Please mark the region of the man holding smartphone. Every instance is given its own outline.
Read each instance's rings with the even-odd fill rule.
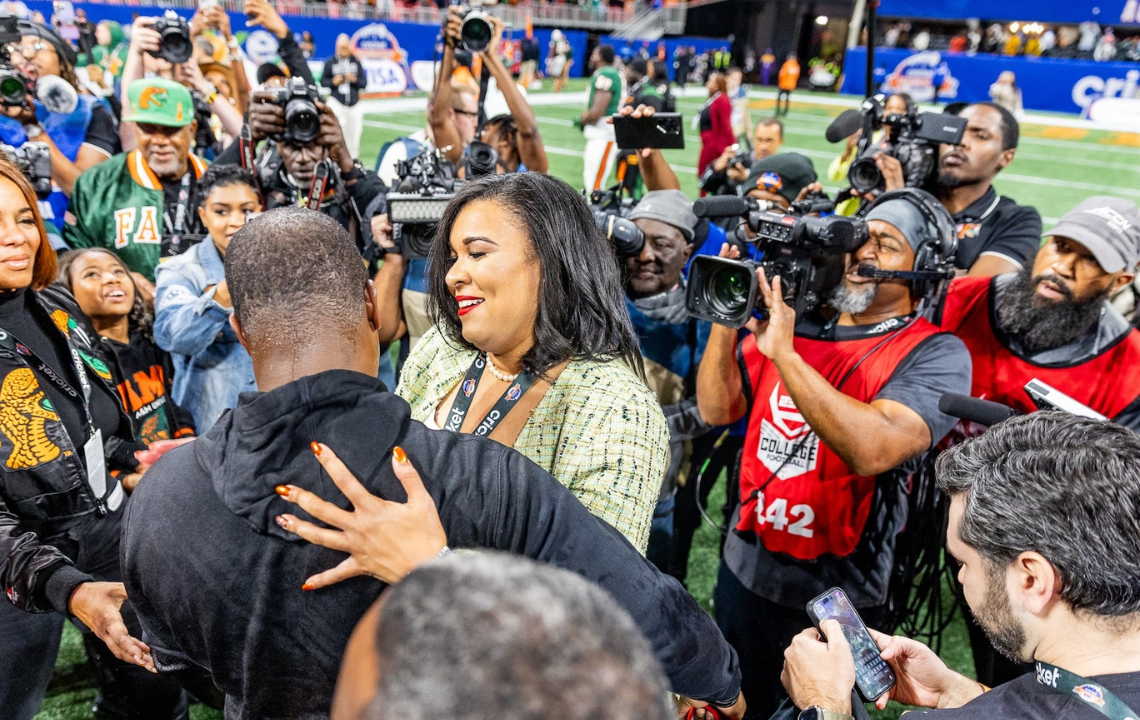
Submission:
[[[938,485],[951,499],[946,548],[959,564],[964,596],[974,615],[1000,652],[1019,663],[1036,662],[1036,670],[992,690],[949,668],[931,649],[915,640],[872,632],[881,654],[897,676],[896,686],[875,701],[881,710],[889,700],[930,709],[941,720],[971,719],[1016,720],[1137,717],[1140,704],[1140,453],[1140,436],[1121,426],[1055,412],[1013,418],[948,450],[937,462]],[[863,710],[851,704],[857,668],[851,650],[836,620],[821,623],[826,642],[814,628],[799,634],[787,649],[782,681],[805,720],[841,718]]]

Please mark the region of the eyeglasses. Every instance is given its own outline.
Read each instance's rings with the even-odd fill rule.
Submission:
[[[478,112],[473,112],[460,109],[452,109],[457,114],[462,115],[476,119],[478,118]]]
[[[18,54],[25,58],[32,58],[42,50],[53,49],[50,44],[40,41],[29,44],[20,44],[12,43],[7,46],[8,54]]]

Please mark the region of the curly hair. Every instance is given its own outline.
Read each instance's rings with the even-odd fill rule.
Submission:
[[[143,301],[128,268],[119,257],[109,250],[102,248],[88,248],[69,251],[60,256],[57,273],[56,284],[66,289],[74,295],[71,273],[72,267],[79,258],[88,253],[97,253],[104,254],[114,259],[127,273],[133,289],[133,302],[131,310],[128,315],[129,332],[139,332],[149,342],[154,343],[153,332],[154,316]]]

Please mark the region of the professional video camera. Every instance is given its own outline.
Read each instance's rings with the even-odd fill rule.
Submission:
[[[463,7],[463,17],[460,30],[460,39],[464,48],[474,55],[487,49],[493,37],[493,29],[489,15],[481,10]]]
[[[193,46],[189,24],[173,10],[166,10],[165,14],[154,23],[153,28],[160,36],[159,50],[155,51],[147,51],[153,56],[161,58],[175,65],[187,62],[193,54]]]
[[[42,142],[26,142],[18,148],[5,144],[0,144],[0,155],[20,170],[33,186],[37,195],[41,199],[46,199],[52,192],[52,164],[49,146]]]
[[[838,142],[862,128],[856,159],[849,168],[847,177],[852,190],[861,193],[885,190],[884,179],[875,162],[874,155],[881,153],[895,157],[902,164],[905,186],[910,187],[922,187],[937,166],[939,146],[943,144],[960,145],[966,126],[965,118],[942,113],[920,113],[916,108],[901,114],[885,114],[881,96],[865,99],[860,111],[848,110],[841,114],[828,128],[825,135],[829,142]],[[889,129],[880,142],[876,143],[872,140],[873,133],[884,127]]]
[[[316,103],[320,101],[320,94],[316,87],[307,84],[302,77],[289,78],[285,85],[268,90],[273,93],[273,102],[284,109],[285,119],[285,133],[275,133],[271,139],[293,145],[305,145],[314,141],[320,133],[320,116]]]
[[[7,107],[20,107],[24,105],[30,82],[29,78],[15,68],[11,63],[9,46],[20,43],[22,36],[18,28],[18,19],[14,16],[0,17],[0,103]]]
[[[629,198],[621,199],[621,185],[605,190],[595,190],[589,195],[588,202],[598,227],[612,244],[619,258],[632,257],[640,254],[644,246],[645,238],[639,227],[628,216],[637,202]]]
[[[687,304],[689,313],[695,317],[731,327],[743,327],[755,312],[763,320],[768,311],[759,298],[756,268],[763,268],[766,278],[780,277],[784,301],[793,307],[798,317],[815,308],[843,278],[846,254],[860,248],[870,237],[866,224],[862,219],[835,215],[818,217],[811,214],[830,211],[833,206],[822,193],[791,206],[787,212],[780,209],[761,209],[756,199],[726,196],[700,199],[693,206],[697,217],[741,217],[745,220],[738,230],[738,237],[757,246],[759,261],[700,256],[694,258],[690,268]],[[748,237],[740,232],[746,225],[756,236]]]
[[[438,149],[427,149],[412,158],[398,162],[397,171],[400,178],[393,192],[389,192],[386,197],[388,219],[392,226],[393,241],[402,255],[409,258],[427,257],[436,226],[453,195],[457,185],[454,168],[443,156],[448,148]]]

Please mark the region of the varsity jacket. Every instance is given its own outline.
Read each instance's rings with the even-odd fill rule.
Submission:
[[[171,233],[165,226],[164,212],[165,206],[163,186],[139,151],[135,150],[117,155],[83,173],[76,181],[63,228],[63,238],[73,248],[99,247],[112,250],[134,271],[153,281],[155,269],[163,255],[163,237]],[[202,235],[193,193],[187,203],[186,227],[177,254],[199,241]],[[190,153],[189,166],[194,178],[200,178],[207,168],[207,162]]]
[[[66,612],[72,589],[91,578],[74,566],[73,560],[52,544],[51,539],[66,533],[69,521],[93,514],[105,515],[108,511],[107,501],[119,490],[117,483],[109,483],[106,497],[95,497],[89,484],[82,450],[84,438],[70,438],[56,412],[43,404],[44,393],[17,344],[0,341],[0,431],[4,453],[3,481],[0,485],[0,581],[10,603],[29,612]],[[52,289],[34,293],[40,309],[47,314],[66,339],[69,347],[81,358],[91,385],[101,384],[109,395],[118,396],[111,384],[111,375],[93,334],[86,330],[80,310],[62,293]],[[131,469],[137,466],[131,454],[140,448],[129,435],[103,438],[109,469]],[[131,427],[120,407],[120,432],[128,432]]]

